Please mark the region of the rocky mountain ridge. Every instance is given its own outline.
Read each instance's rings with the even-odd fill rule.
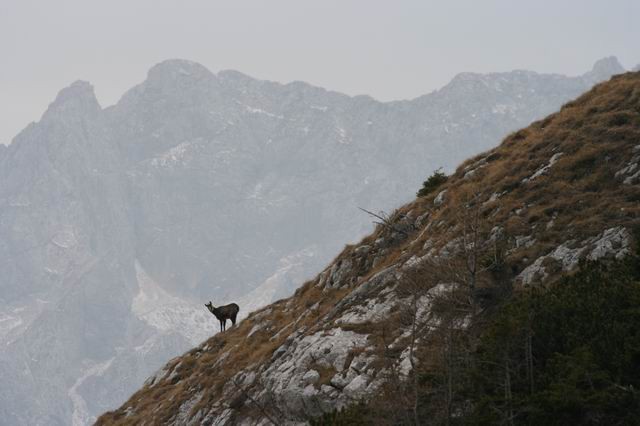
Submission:
[[[317,276],[303,285],[294,295],[251,314],[235,328],[215,336],[181,356],[170,361],[119,409],[102,415],[97,424],[303,424],[312,417],[365,400],[376,394],[388,381],[407,376],[413,367],[411,330],[439,322],[435,304],[440,296],[466,289],[478,310],[504,285],[516,293],[526,287],[543,286],[576,269],[581,260],[624,259],[634,243],[632,233],[640,223],[640,171],[640,72],[618,76],[565,105],[560,111],[508,136],[500,146],[464,162],[442,185],[384,217],[374,232],[355,245],[349,245]],[[402,311],[413,311],[412,321],[403,320]],[[424,290],[419,297],[412,294],[418,282]]]
[[[257,80],[234,71],[214,73],[191,61],[169,60],[152,67],[145,81],[128,91],[115,106],[101,108],[89,83],[79,81],[62,90],[37,123],[30,124],[8,147],[0,147],[0,320],[0,372],[6,384],[0,390],[0,416],[11,424],[89,424],[96,415],[121,403],[156,367],[217,331],[215,323],[202,304],[211,299],[216,305],[232,299],[242,304],[242,315],[286,295],[323,266],[345,241],[355,241],[370,229],[370,218],[356,207],[384,211],[410,199],[426,174],[441,166],[449,170],[462,159],[488,148],[509,132],[547,114],[595,83],[623,70],[614,58],[599,61],[592,71],[576,78],[525,72],[461,75],[439,91],[408,101],[382,103],[365,96],[351,97],[298,82],[283,84]]]

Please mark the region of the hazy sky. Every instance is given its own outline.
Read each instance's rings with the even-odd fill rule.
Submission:
[[[576,75],[590,69],[594,61],[607,55],[616,55],[625,67],[630,68],[640,62],[640,0],[440,0],[319,0],[173,0],[0,0],[0,143],[6,143],[31,121],[37,121],[60,89],[77,79],[91,81],[103,107],[115,103],[126,89],[143,80],[148,69],[157,62],[170,58],[183,58],[200,62],[215,72],[224,69],[236,69],[255,77],[285,82],[300,80],[349,94],[369,94],[381,100],[412,98],[441,87],[460,71],[488,72],[521,69]]]

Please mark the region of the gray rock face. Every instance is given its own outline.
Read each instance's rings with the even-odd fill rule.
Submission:
[[[96,415],[119,404],[165,361],[215,332],[216,323],[201,304],[210,299],[217,305],[232,298],[243,307],[265,304],[284,295],[321,268],[343,243],[357,239],[370,227],[370,219],[356,208],[389,209],[411,198],[426,175],[440,166],[450,169],[461,160],[497,144],[505,134],[544,116],[620,68],[609,58],[583,76],[573,78],[522,71],[496,74],[461,74],[443,89],[410,101],[382,103],[365,96],[351,97],[301,83],[281,84],[257,80],[231,70],[215,74],[198,64],[175,59],[153,66],[144,82],[128,91],[116,105],[101,109],[88,82],[77,82],[62,90],[40,120],[23,130],[8,147],[0,146],[0,348],[0,415],[5,423],[20,425],[89,424]],[[368,381],[350,380],[348,392],[359,394]],[[342,270],[331,271],[333,282],[339,286]],[[312,379],[300,369],[301,385]]]
[[[347,389],[354,379],[361,376],[346,363],[350,351],[356,348],[364,348],[367,344],[367,336],[356,333],[335,328],[327,332],[319,332],[301,339],[292,339],[290,344],[283,347],[282,355],[278,357],[261,374],[261,379],[264,384],[264,389],[271,393],[278,402],[279,406],[292,413],[303,413],[307,407],[313,407],[312,401],[320,406],[311,409],[316,415],[323,414],[322,404],[329,406],[333,404],[339,407],[344,406],[349,400],[353,393],[362,392],[362,387],[366,388],[366,383],[355,382],[352,388]],[[317,382],[321,377],[314,367],[332,370],[331,386],[321,386]],[[339,402],[335,401],[337,395],[336,388],[344,391],[345,396]]]
[[[581,259],[586,259],[594,261],[604,258],[610,258],[621,259],[628,255],[632,237],[624,227],[608,228],[597,236],[581,242],[568,241],[555,248],[552,252],[537,259],[517,276],[517,282],[523,285],[537,284],[545,279],[549,274],[547,270],[550,264],[564,271],[570,271],[577,267]]]
[[[433,202],[435,206],[439,206],[443,204],[447,190],[442,190],[444,191],[439,192],[437,196],[435,198]]]

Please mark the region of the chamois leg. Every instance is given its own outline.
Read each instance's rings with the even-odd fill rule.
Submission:
[[[234,315],[231,317],[232,325],[233,326],[235,326],[236,322],[236,315]]]

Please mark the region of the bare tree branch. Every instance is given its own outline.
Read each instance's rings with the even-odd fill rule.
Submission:
[[[394,231],[399,232],[407,236],[409,235],[405,230],[398,227],[390,221],[389,216],[385,217],[381,214],[377,214],[360,207],[357,208],[362,211],[380,220],[381,222],[374,221],[375,224],[378,224]]]

